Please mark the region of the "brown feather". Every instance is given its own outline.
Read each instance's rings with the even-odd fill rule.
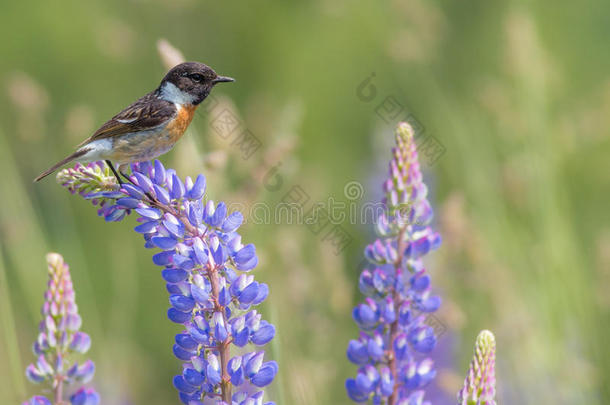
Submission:
[[[49,175],[59,168],[65,164],[70,162],[80,157],[89,151],[89,149],[85,148],[84,149],[78,150],[64,159],[47,169],[34,179],[34,182],[37,182]]]
[[[115,137],[125,134],[153,129],[165,123],[176,115],[176,106],[172,103],[158,98],[156,92],[151,92],[130,105],[105,123],[89,138],[80,144],[79,147],[87,144],[95,140]],[[132,120],[129,122],[119,122],[124,121]]]

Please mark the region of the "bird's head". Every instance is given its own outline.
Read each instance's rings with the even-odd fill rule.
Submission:
[[[233,78],[218,75],[213,69],[203,63],[195,62],[186,62],[178,65],[171,69],[163,79],[160,85],[159,90],[160,97],[170,102],[181,104],[190,104],[197,105],[203,101],[210,93],[212,89],[217,83],[228,82],[234,82]]]

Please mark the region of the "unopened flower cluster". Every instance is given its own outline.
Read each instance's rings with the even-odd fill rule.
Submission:
[[[163,268],[161,273],[169,293],[170,307],[167,314],[170,320],[184,327],[175,337],[173,354],[183,362],[182,372],[172,380],[182,402],[190,405],[205,404],[262,404],[264,393],[261,388],[271,383],[278,370],[276,362],[264,360],[264,351],[258,349],[274,338],[275,328],[253,308],[265,300],[269,292],[268,285],[256,281],[249,273],[258,263],[254,245],[243,245],[237,230],[244,219],[239,212],[228,213],[225,203],[203,202],[207,182],[201,174],[194,181],[188,177],[183,182],[171,168],[166,170],[159,161],[133,164],[130,182],[118,186],[108,169],[100,162],[59,172],[58,181],[71,191],[91,200],[100,207],[97,213],[109,221],[119,221],[134,210],[138,215],[135,231],[143,235],[146,248],[159,248],[152,261]]]
[[[496,405],[495,398],[495,351],[496,347],[494,334],[487,330],[483,330],[479,334],[476,340],[474,352],[474,356],[471,362],[465,381],[463,389],[458,394],[458,405]]]
[[[424,404],[424,387],[436,376],[432,360],[424,356],[434,348],[436,339],[432,328],[425,323],[426,316],[439,308],[441,301],[439,297],[431,294],[430,278],[422,262],[422,257],[440,245],[440,236],[428,226],[432,218],[432,211],[427,199],[427,189],[422,180],[412,129],[408,124],[401,123],[396,132],[396,144],[389,167],[389,176],[383,185],[385,212],[378,220],[376,230],[379,238],[365,248],[365,256],[370,265],[360,275],[359,284],[360,290],[367,298],[353,309],[353,317],[361,331],[358,339],[350,341],[347,352],[349,360],[359,366],[356,377],[346,380],[346,387],[349,397],[356,402],[371,402],[375,404]]]
[[[72,354],[84,354],[89,350],[91,342],[90,337],[85,333],[80,331],[81,319],[78,313],[73,286],[68,265],[64,261],[61,255],[51,252],[47,257],[49,280],[44,295],[45,301],[42,307],[42,320],[39,327],[39,334],[33,348],[37,361],[26,368],[26,375],[31,382],[38,383],[49,383],[53,392],[53,403],[63,403],[67,386],[84,384],[92,379],[95,369],[94,362],[88,360],[80,364],[71,360]],[[98,405],[100,396],[92,389],[82,387],[68,397],[71,405]],[[52,405],[51,400],[45,396],[34,396],[23,405]]]

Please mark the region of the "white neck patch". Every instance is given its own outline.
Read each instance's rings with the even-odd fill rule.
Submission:
[[[165,82],[160,90],[160,98],[169,102],[182,105],[187,104],[192,104],[196,97],[182,91],[176,86],[170,82]]]

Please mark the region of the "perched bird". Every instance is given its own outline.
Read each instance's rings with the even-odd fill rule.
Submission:
[[[169,151],[185,132],[191,121],[198,105],[208,96],[215,85],[222,82],[234,82],[233,78],[217,75],[215,71],[206,65],[198,62],[184,62],[171,69],[162,80],[158,88],[142,97],[113,117],[103,125],[89,138],[77,146],[76,151],[40,174],[34,181],[38,181],[52,173],[65,164],[73,161],[85,163],[101,160],[105,160],[119,181],[122,182],[112,163],[120,165],[152,159]]]

